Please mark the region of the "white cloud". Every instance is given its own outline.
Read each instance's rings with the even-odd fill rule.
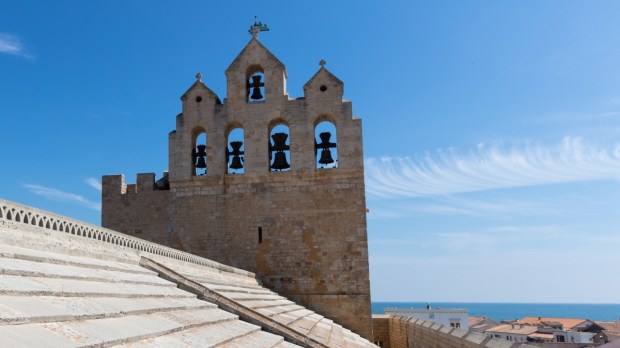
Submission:
[[[369,194],[381,197],[414,197],[452,194],[515,187],[593,180],[620,179],[620,144],[611,149],[591,146],[584,143],[581,138],[565,137],[560,144],[553,146],[545,146],[529,143],[518,144],[509,148],[500,144],[491,145],[479,144],[477,148],[464,155],[458,153],[455,149],[439,150],[434,154],[426,154],[424,158],[370,158],[366,160],[366,187]]]
[[[373,202],[368,215],[368,219],[385,219],[410,218],[413,214],[418,213],[437,215],[454,215],[484,217],[488,218],[493,217],[511,216],[518,215],[550,215],[557,214],[558,210],[552,202],[543,201],[539,199],[521,200],[489,200],[485,201],[446,195],[447,196],[417,197],[412,200],[406,201],[399,200],[392,204],[385,200],[381,201]]]
[[[79,195],[66,192],[60,190],[39,185],[26,184],[22,186],[27,189],[31,192],[44,198],[56,201],[63,202],[75,203],[90,209],[98,211],[101,211],[101,204],[98,202],[91,201]]]
[[[102,186],[101,182],[94,178],[90,177],[85,180],[85,181],[88,185],[99,191],[102,191]]]
[[[0,53],[4,53],[29,58],[31,58],[31,56],[25,52],[24,48],[20,41],[16,36],[8,34],[0,33]]]

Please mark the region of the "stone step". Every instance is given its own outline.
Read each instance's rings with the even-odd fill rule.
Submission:
[[[34,277],[29,277],[9,275],[2,275],[0,278],[0,295],[29,296],[47,296],[70,297],[182,297],[191,298],[196,296],[173,287],[163,286],[155,286],[140,284],[133,284],[102,282],[69,279]]]
[[[331,331],[327,345],[332,348],[342,348],[346,347],[345,344],[345,340],[343,336],[343,329],[340,325],[336,325],[334,324]]]
[[[198,268],[195,267],[191,268],[181,267],[177,264],[162,262],[163,265],[180,274],[194,281],[199,283],[203,282],[222,285],[227,285],[244,286],[254,288],[262,288],[255,278],[239,274],[222,271],[206,267]]]
[[[22,259],[0,258],[0,275],[16,275],[30,277],[40,277],[70,279],[105,282],[118,282],[136,284],[144,284],[156,286],[171,286],[176,287],[176,285],[161,278],[157,277],[153,274],[129,273],[123,271],[99,269],[85,268],[77,266],[67,265],[60,267],[56,264],[52,264],[44,262],[24,260]]]
[[[85,268],[110,270],[150,275],[154,275],[155,273],[139,266],[137,263],[135,264],[89,258],[42,251],[1,244],[0,245],[0,258],[8,258],[26,260],[61,265],[71,265]]]
[[[345,343],[345,347],[355,347],[355,339],[352,335],[352,332],[349,330],[343,327],[343,338]]]
[[[279,300],[284,298],[274,294],[252,294],[242,293],[223,291],[218,291],[218,293],[230,299],[235,301],[240,300]]]
[[[275,348],[289,348],[300,347],[294,344],[286,341],[285,341],[282,342],[275,346]]]
[[[284,298],[277,300],[238,300],[237,302],[255,310],[260,309],[274,307],[285,306],[290,305],[294,305],[295,303]]]
[[[273,317],[277,315],[301,309],[303,309],[303,307],[299,305],[292,303],[284,306],[269,307],[263,308],[251,308],[254,310],[260,313],[270,317]]]
[[[239,287],[243,287],[251,289],[264,289],[254,278],[245,277],[241,278],[239,275],[230,275],[208,276],[204,274],[200,275],[193,274],[185,272],[178,271],[179,274],[182,274],[186,277],[196,282],[201,283],[207,283],[215,285],[233,285]]]
[[[345,346],[348,347],[373,347],[375,346],[357,334],[349,330],[350,329],[343,328],[343,337],[345,342]]]
[[[326,318],[321,318],[321,320],[312,328],[308,334],[308,338],[309,337],[326,345],[328,344],[330,335],[331,335],[331,331],[334,325],[333,321]]]
[[[116,318],[50,323],[42,323],[18,325],[0,326],[0,340],[5,347],[54,347],[109,346],[118,344],[139,343],[136,341],[156,341],[160,336],[173,334],[179,331],[193,329],[200,330],[204,328],[217,327],[216,333],[225,328],[235,331],[238,321],[236,316],[215,308],[190,311],[184,311],[164,312]]]
[[[60,297],[38,296],[29,297],[23,296],[0,296],[0,325],[15,324],[38,323],[105,318],[144,314],[167,311],[192,310],[218,307],[213,304],[193,298],[103,298],[81,297]]]
[[[231,341],[225,344],[225,348],[270,348],[278,346],[280,343],[284,342],[284,338],[280,336],[273,335],[264,331],[255,331],[249,334]]]
[[[114,347],[129,347],[133,348],[146,347],[167,347],[182,348],[205,347],[228,347],[231,342],[256,332],[260,332],[260,327],[239,320],[236,320],[214,325],[210,325],[177,332],[166,335],[120,344]]]
[[[215,291],[220,292],[241,293],[256,294],[273,295],[278,296],[277,294],[265,288],[257,287],[252,288],[236,286],[232,285],[222,285],[214,284],[206,282],[200,282],[200,284]]]
[[[302,307],[301,309],[296,310],[276,315],[272,317],[272,319],[284,325],[288,326],[295,321],[301,318],[313,313],[313,312],[309,310]]]
[[[300,318],[289,324],[289,327],[305,335],[307,335],[323,317],[316,313],[312,312],[307,315]]]

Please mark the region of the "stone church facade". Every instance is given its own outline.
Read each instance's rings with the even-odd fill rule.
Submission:
[[[227,97],[223,102],[201,80],[201,74],[182,97],[182,113],[176,117],[176,129],[169,134],[169,172],[156,182],[154,173],[138,174],[137,184],[126,184],[123,175],[103,176],[102,209],[102,226],[254,272],[263,284],[286,297],[332,319],[371,340],[372,331],[363,162],[361,120],[352,116],[352,103],[342,99],[344,84],[326,69],[323,60],[319,70],[304,86],[304,98],[291,98],[286,91],[287,72],[284,65],[259,42],[256,34],[226,70]]]

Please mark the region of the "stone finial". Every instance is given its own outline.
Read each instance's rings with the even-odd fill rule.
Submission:
[[[319,65],[323,68],[325,67],[326,63],[327,62],[323,59],[321,59],[319,63]]]
[[[249,30],[249,33],[254,37],[252,38],[257,39],[258,35],[260,31],[260,29],[259,28],[255,26],[251,26]]]
[[[196,77],[197,81],[203,82],[202,81],[202,74],[199,72],[198,72],[195,77]]]
[[[253,37],[254,39],[258,39],[258,34],[262,31],[269,31],[267,24],[263,24],[262,22],[258,21],[256,16],[255,15],[255,20],[253,25],[252,25],[248,31]]]

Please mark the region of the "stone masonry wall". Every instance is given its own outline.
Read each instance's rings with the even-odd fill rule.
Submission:
[[[373,329],[373,342],[380,347],[385,348],[391,348],[390,335],[390,328],[391,316],[387,315],[372,315]]]
[[[362,180],[352,181],[345,170],[316,171],[312,176],[302,176],[283,172],[270,174],[270,180],[254,180],[251,175],[231,175],[223,177],[198,177],[191,183],[173,186],[170,191],[147,191],[113,194],[107,190],[109,182],[122,180],[121,176],[106,176],[104,182],[104,226],[211,259],[218,262],[257,273],[264,285],[309,308],[323,314],[356,332],[371,335],[364,322],[370,317],[367,244],[364,220],[365,211]],[[263,233],[259,243],[259,227]]]

